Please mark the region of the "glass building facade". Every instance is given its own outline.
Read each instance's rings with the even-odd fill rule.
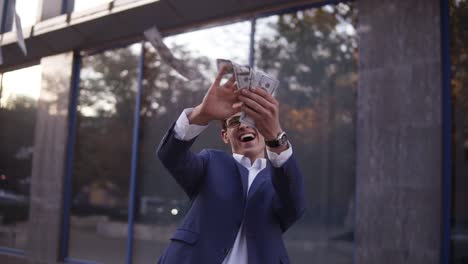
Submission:
[[[73,16],[85,19],[87,13],[107,13],[102,17],[123,16],[118,9],[133,1],[105,0],[17,1],[16,8],[25,28],[30,27],[41,32],[40,14],[59,2],[63,5],[57,16],[67,22],[69,27],[81,34],[85,44],[66,51],[73,56],[73,63],[61,69],[74,73],[59,84],[50,81],[42,66],[52,64],[34,57],[25,64],[9,66],[0,72],[0,262],[10,263],[11,259],[3,260],[6,255],[19,257],[14,263],[27,263],[28,256],[54,255],[46,263],[100,263],[105,264],[156,263],[190,206],[188,198],[156,157],[156,148],[166,131],[185,108],[196,106],[202,99],[216,73],[216,58],[225,58],[271,73],[279,79],[280,86],[276,97],[280,103],[280,118],[283,129],[287,131],[305,180],[307,212],[283,237],[292,263],[331,263],[344,264],[359,263],[358,251],[369,233],[378,233],[378,228],[366,233],[356,227],[358,202],[356,196],[359,192],[358,155],[364,155],[356,139],[359,135],[358,118],[366,109],[358,109],[359,91],[360,71],[376,65],[360,64],[359,37],[373,30],[367,19],[360,20],[359,1],[312,1],[308,4],[260,8],[251,12],[240,12],[205,24],[195,20],[185,27],[171,26],[164,32],[164,42],[185,65],[200,72],[204,78],[189,82],[168,65],[154,48],[140,34],[116,35],[104,40],[96,40],[74,26]],[[449,20],[449,53],[442,52],[442,57],[450,57],[450,79],[450,94],[451,123],[449,144],[451,172],[440,176],[450,180],[449,201],[442,206],[450,209],[448,230],[441,228],[440,233],[449,238],[449,255],[440,254],[440,264],[468,264],[468,211],[465,202],[468,198],[468,99],[467,84],[468,0],[448,0],[449,12],[440,14]],[[39,104],[47,105],[46,96],[61,97],[63,92],[67,104],[60,111],[48,109],[49,115],[66,122],[66,143],[62,147],[67,150],[58,161],[65,168],[40,167],[41,171],[58,170],[63,183],[57,183],[56,193],[63,196],[58,205],[42,200],[46,192],[42,185],[32,183],[42,161],[38,156],[45,154],[42,147],[51,141],[38,132],[45,125]],[[197,140],[192,149],[195,153],[207,147],[231,152],[220,138],[220,126],[214,122]],[[34,219],[39,202],[54,208],[59,224],[49,238],[46,234],[38,240],[38,232],[49,219]],[[2,0],[2,32],[13,33],[14,23],[8,7],[12,0]],[[52,38],[31,47],[31,55],[41,48],[64,51]],[[396,240],[378,242],[376,247],[382,246],[385,253],[394,252],[389,245],[407,236],[395,233]],[[48,253],[39,253],[37,244],[49,244],[52,240],[60,243]],[[411,211],[407,219],[402,216],[391,225],[402,226],[413,220]],[[121,27],[142,27],[136,18]],[[368,3],[362,11],[367,14],[379,9]],[[165,1],[154,1],[163,8],[176,9]],[[106,29],[93,31],[94,36],[105,33]],[[66,92],[54,90],[56,86],[66,87]],[[406,191],[416,189],[401,182]],[[373,47],[385,47],[377,39]],[[399,197],[398,203],[406,204],[406,198]],[[383,170],[398,171],[385,165]],[[178,18],[185,17],[180,8]],[[372,98],[361,97],[361,103]],[[391,223],[392,215],[384,214]],[[107,26],[116,26],[104,19]],[[61,153],[55,149],[49,152]]]

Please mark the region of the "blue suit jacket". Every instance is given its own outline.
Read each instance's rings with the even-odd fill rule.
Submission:
[[[293,154],[281,168],[275,168],[268,162],[267,167],[258,174],[253,182],[247,195],[248,170],[237,162],[230,154],[216,150],[204,150],[197,154],[193,153],[189,150],[195,139],[191,141],[182,141],[174,138],[173,126],[163,139],[158,148],[158,157],[190,198],[192,204],[182,224],[171,238],[171,242],[158,261],[163,264],[221,264],[234,243],[239,228],[243,220],[246,235],[248,251],[248,263],[253,264],[290,263],[281,235],[304,213],[304,201],[303,180]]]

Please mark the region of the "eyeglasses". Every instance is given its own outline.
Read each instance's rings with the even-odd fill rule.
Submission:
[[[225,123],[226,123],[226,127],[229,128],[233,129],[239,127],[240,123],[241,123],[240,120],[240,116],[235,116],[228,118]]]

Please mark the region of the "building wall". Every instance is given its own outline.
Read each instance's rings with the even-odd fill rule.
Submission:
[[[360,43],[358,103],[357,160],[356,263],[426,263],[439,263],[441,215],[441,168],[442,164],[441,137],[441,65],[439,0],[396,1],[358,0]]]

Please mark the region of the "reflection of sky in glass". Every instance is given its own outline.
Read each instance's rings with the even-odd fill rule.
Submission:
[[[13,71],[7,72],[3,74],[2,83],[2,92],[0,100],[0,107],[5,106],[9,101],[13,99],[17,96],[24,96],[36,100],[39,98],[40,89],[41,85],[41,66],[39,65],[29,67]]]
[[[39,0],[16,0],[16,10],[21,19],[21,23],[22,27],[25,27],[33,25],[36,23],[37,13],[38,6]]]
[[[79,105],[78,108],[82,115],[87,117],[98,116],[98,112],[103,110],[103,111],[111,113],[115,113],[116,109],[115,108],[117,103],[116,99],[110,91],[109,95],[104,99],[96,97],[93,99],[95,100],[92,105]],[[86,56],[83,63],[85,66],[81,68],[80,75],[81,80],[91,79],[98,80],[109,78],[109,76],[107,76],[101,72],[95,70],[91,65],[87,65]],[[141,44],[138,42],[131,45],[125,48],[129,50],[135,57],[140,56],[141,48]],[[136,78],[136,76],[127,76],[129,70],[123,70],[120,74],[122,78]],[[139,66],[131,64],[129,63],[128,68],[133,67],[135,68]],[[111,50],[110,52],[116,53],[116,56],[120,50]]]
[[[213,64],[217,58],[230,59],[242,64],[248,64],[249,50],[249,45],[251,25],[249,21],[245,21],[228,25],[199,30],[168,37],[163,41],[170,47],[177,45],[182,45],[187,47],[191,52],[192,50],[194,56],[205,56],[212,60]]]
[[[279,17],[278,15],[268,17],[259,19],[256,22],[256,32],[255,36],[256,40],[265,39],[274,40],[274,38],[277,34],[277,30],[274,27],[278,21]],[[345,34],[351,36],[356,34],[356,30],[353,24],[343,20],[340,20],[335,29],[338,34]],[[321,8],[327,12],[332,13],[334,6],[332,5],[328,5]],[[299,11],[297,12],[298,18],[302,19],[304,11],[312,12],[316,11],[313,9],[311,10]],[[345,5],[341,5],[340,7],[350,9]],[[285,16],[285,20],[289,17]],[[340,19],[339,15],[337,18]]]
[[[264,39],[273,40],[276,35],[278,34],[276,29],[274,27],[278,21],[279,17],[278,15],[275,15],[260,19],[256,20],[256,25],[255,38],[257,41],[261,39]]]
[[[112,0],[75,0],[74,7],[73,11],[80,11],[84,10],[107,3],[112,2]]]

